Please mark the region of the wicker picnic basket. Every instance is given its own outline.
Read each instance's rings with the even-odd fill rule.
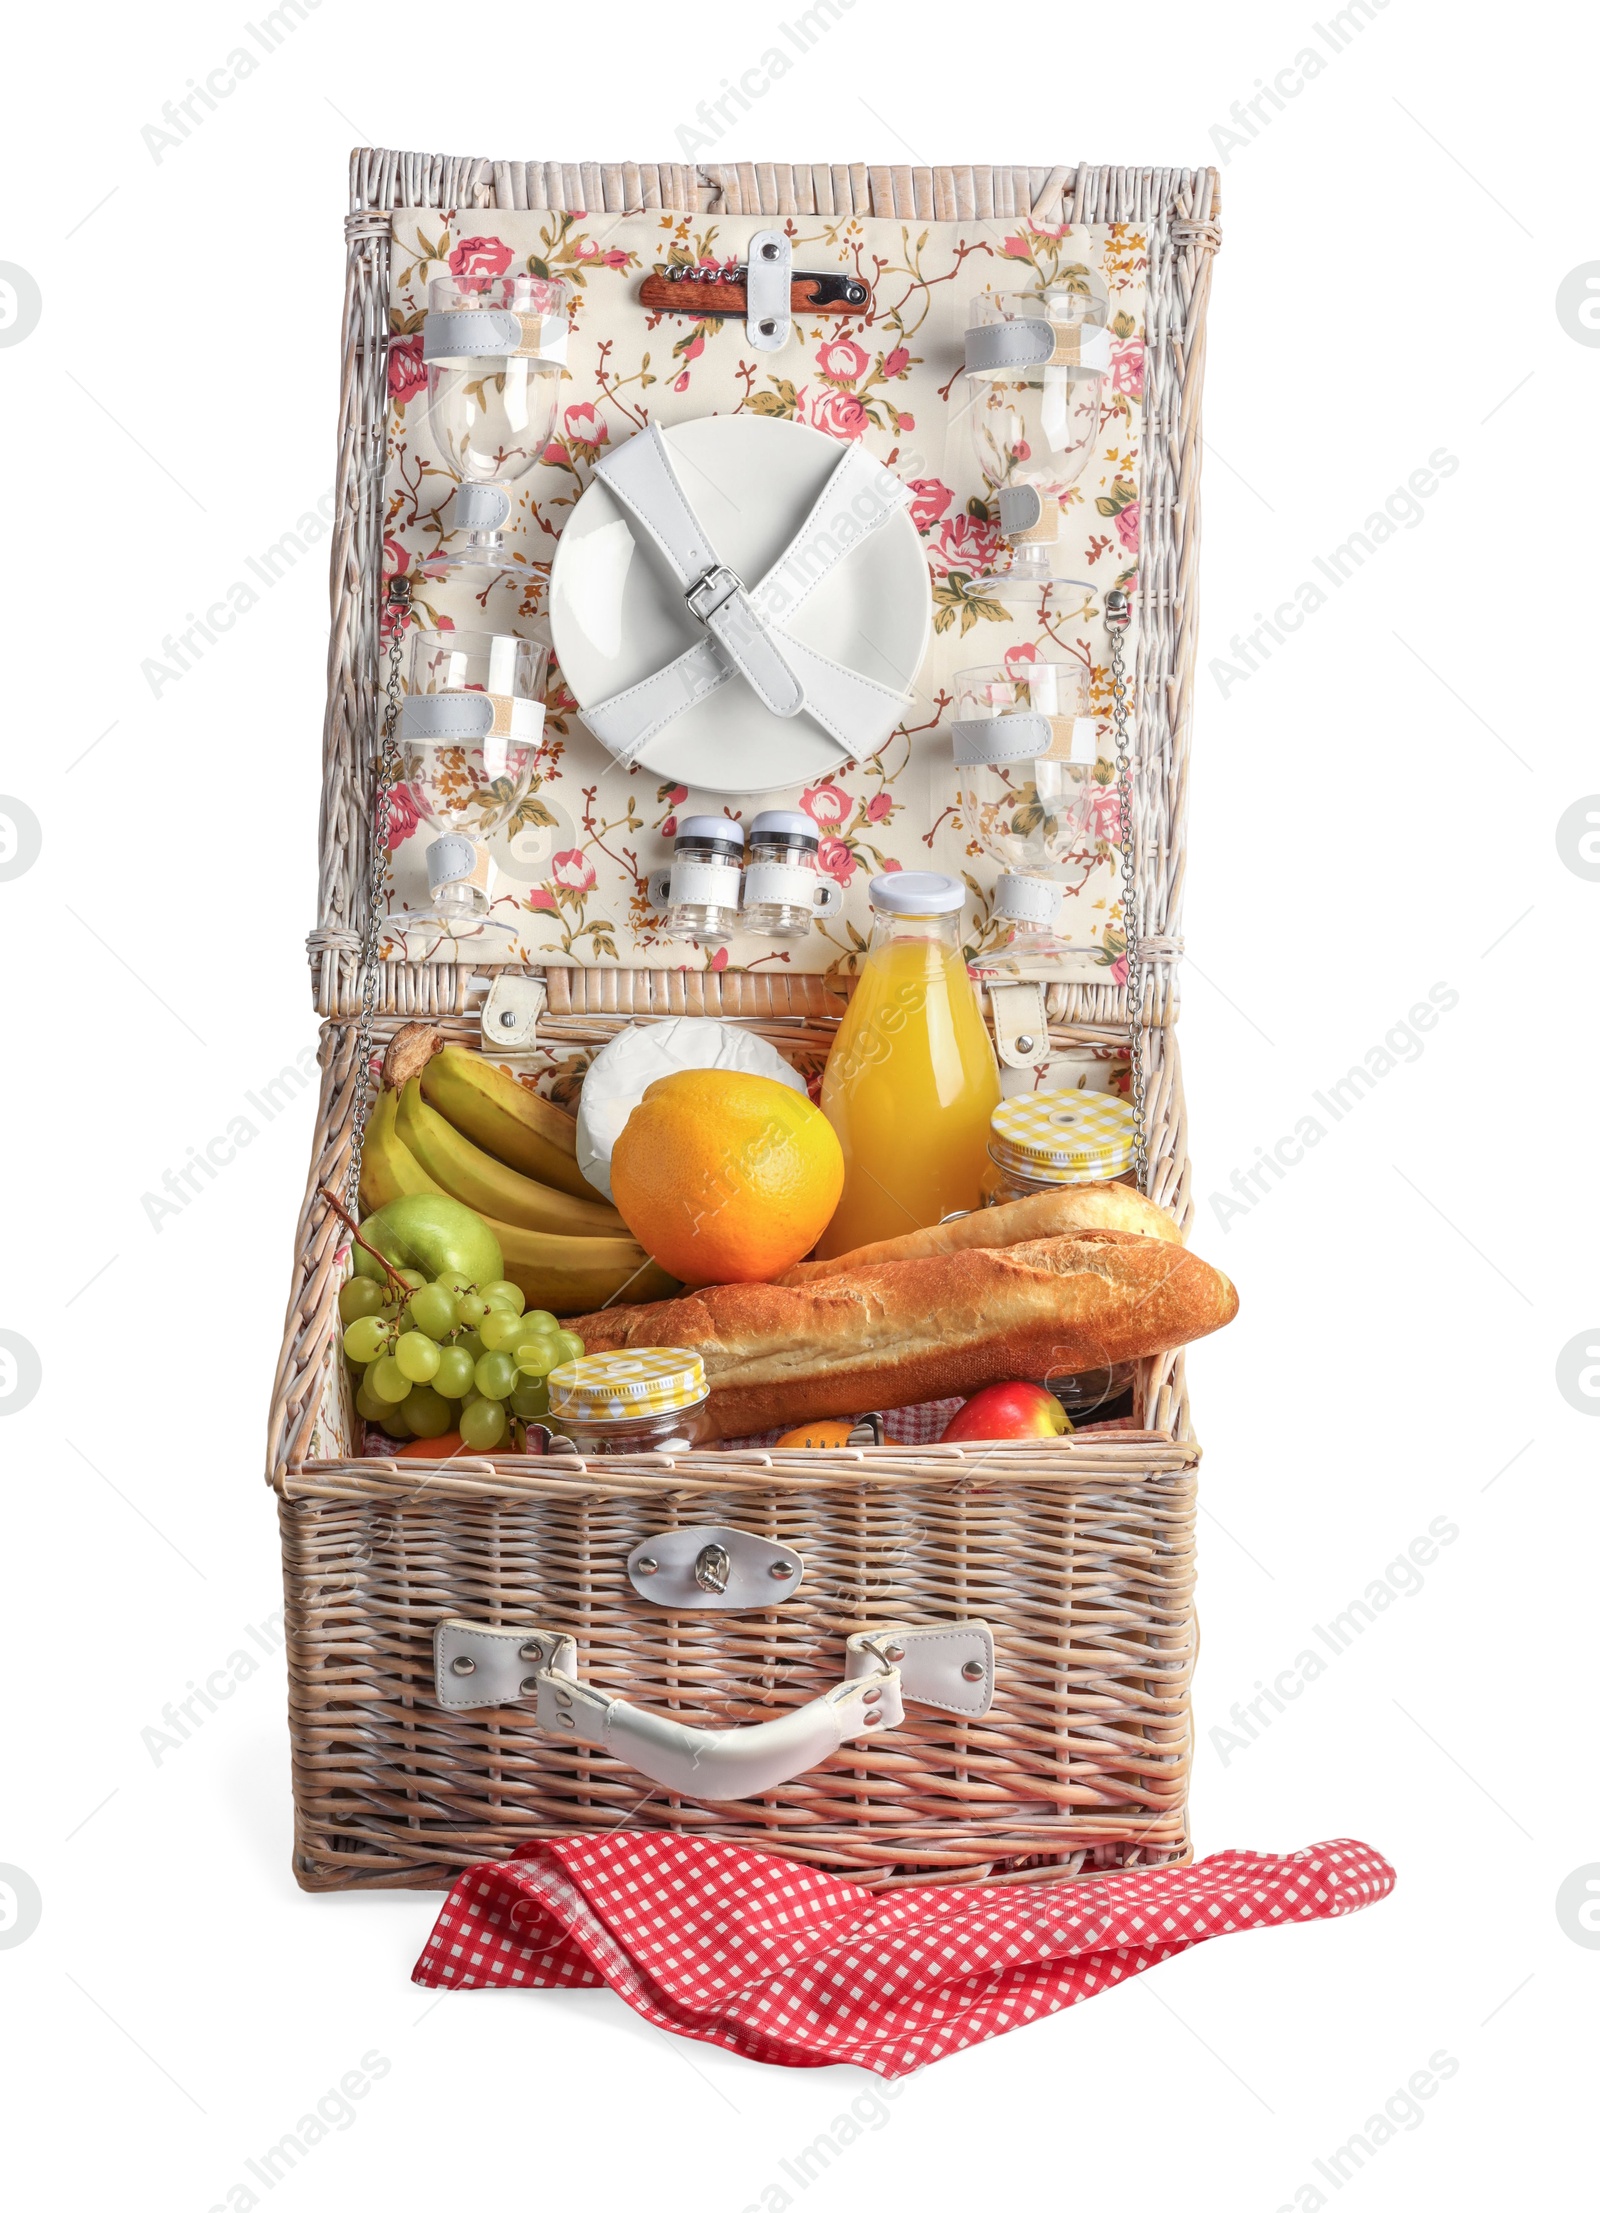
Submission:
[[[318,1125],[271,1418],[268,1477],[281,1502],[298,1879],[306,1889],[445,1885],[462,1866],[556,1834],[661,1826],[768,1849],[872,1883],[1038,1879],[1187,1858],[1196,1460],[1179,1353],[1140,1364],[1132,1426],[1042,1443],[870,1447],[826,1454],[744,1448],[606,1458],[403,1460],[362,1457],[336,1337],[347,1233],[317,1193],[343,1183],[359,1128],[361,1069],[404,1022],[426,1015],[456,1044],[480,1044],[493,971],[362,958],[374,869],[389,213],[392,208],[659,208],[770,215],[859,211],[951,220],[992,215],[1149,225],[1148,372],[1132,797],[1140,929],[1131,993],[1108,981],[1051,983],[1046,1008],[1052,1049],[1131,1049],[1144,1069],[1149,1192],[1187,1225],[1192,1209],[1175,1020],[1197,547],[1200,382],[1218,187],[1212,171],[507,164],[362,150],[353,157],[318,924],[309,945],[322,1037]],[[435,1693],[434,1631],[446,1616],[515,1629],[534,1622],[577,1639],[584,1679],[601,1690],[712,1728],[746,1726],[803,1704],[838,1680],[841,1641],[866,1622],[984,1620],[995,1635],[994,1704],[980,1721],[912,1709],[904,1724],[754,1798],[709,1803],[661,1788],[595,1747],[551,1739],[526,1704],[448,1711]],[[530,1029],[521,1066],[545,1050],[599,1046],[633,1020],[698,1013],[749,1026],[801,1062],[824,1054],[851,987],[835,976],[565,966],[517,973]],[[641,1539],[671,1528],[723,1522],[804,1554],[805,1587],[758,1613],[672,1613],[640,1603],[622,1567]]]

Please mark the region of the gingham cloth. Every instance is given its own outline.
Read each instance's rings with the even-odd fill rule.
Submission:
[[[1099,1879],[1052,1885],[917,1888],[878,1893],[764,1854],[705,1840],[653,1833],[581,1837],[538,1845],[514,1860],[472,1866],[455,1882],[412,1977],[419,1985],[447,1989],[587,1987],[606,1983],[656,2027],[770,2064],[808,2068],[848,2062],[893,2077],[1080,2002],[1204,1940],[1224,1933],[1348,1915],[1388,1895],[1394,1871],[1370,1846],[1342,1838],[1283,1857],[1234,1851],[1192,1865],[1111,1873]]]

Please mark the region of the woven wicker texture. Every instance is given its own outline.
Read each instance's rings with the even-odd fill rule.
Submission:
[[[300,1879],[321,1888],[352,1880],[442,1883],[454,1869],[544,1834],[662,1825],[785,1852],[869,1880],[904,1871],[977,1880],[1004,1862],[1043,1854],[1054,1871],[1171,1860],[1186,1851],[1187,1695],[1194,1652],[1192,1478],[1178,1472],[1189,1455],[1152,1437],[1070,1455],[1008,1451],[970,1469],[947,1460],[936,1473],[886,1454],[820,1482],[794,1453],[787,1485],[707,1454],[650,1483],[625,1462],[563,1480],[498,1476],[491,1496],[422,1483],[411,1467],[362,1464],[365,1499],[335,1498],[331,1481],[283,1504]],[[444,1714],[433,1699],[432,1626],[454,1610],[480,1622],[535,1623],[575,1635],[583,1677],[594,1686],[717,1728],[765,1720],[836,1683],[843,1636],[875,1621],[985,1618],[996,1631],[996,1703],[981,1723],[911,1709],[903,1726],[758,1800],[714,1807],[669,1797],[616,1760],[544,1737],[524,1709]],[[770,1536],[805,1555],[806,1584],[793,1600],[760,1616],[668,1615],[639,1604],[622,1570],[629,1549],[665,1526],[724,1523]]]
[[[1135,1398],[1144,1432],[1105,1432],[1049,1445],[864,1449],[819,1457],[767,1450],[606,1459],[550,1473],[519,1460],[389,1461],[350,1458],[355,1431],[335,1342],[345,1234],[315,1193],[337,1185],[348,1153],[357,1030],[343,1022],[325,1029],[318,1149],[297,1234],[301,1267],[274,1398],[269,1473],[282,1502],[298,1877],[307,1887],[445,1883],[455,1868],[541,1835],[633,1822],[702,1831],[803,1857],[872,1882],[1028,1878],[1187,1856],[1194,1465],[1180,1355],[1143,1363]],[[982,1616],[1000,1649],[996,1711],[980,1725],[927,1716],[753,1803],[712,1809],[658,1793],[618,1762],[553,1746],[522,1712],[444,1714],[432,1696],[432,1626],[450,1613],[492,1623],[547,1623],[576,1635],[585,1677],[645,1705],[711,1724],[764,1718],[837,1680],[843,1633],[876,1620]],[[632,1596],[622,1562],[640,1537],[678,1521],[723,1521],[779,1537],[807,1557],[807,1585],[797,1599],[759,1618],[659,1616]],[[1183,1219],[1190,1209],[1176,1038],[1151,1038],[1152,1191]],[[819,1014],[751,1022],[787,1051],[825,1051],[833,1022]],[[599,1045],[620,1018],[585,1019],[556,1017],[563,1044]],[[475,1028],[459,1018],[442,1025],[454,1042],[471,1043]]]
[[[1192,1207],[1175,1015],[1198,506],[1200,368],[1217,199],[1213,172],[503,163],[363,150],[353,160],[322,822],[321,922],[311,941],[316,1003],[327,1016],[315,1154],[297,1229],[297,1272],[273,1399],[268,1462],[283,1525],[298,1879],[308,1888],[445,1885],[458,1867],[542,1836],[629,1825],[674,1827],[789,1854],[875,1884],[981,1879],[1024,1882],[1187,1857],[1195,1464],[1180,1354],[1142,1363],[1134,1391],[1140,1428],[996,1447],[893,1447],[807,1455],[754,1449],[585,1462],[360,1460],[336,1331],[347,1234],[316,1194],[343,1179],[355,1109],[360,922],[367,868],[376,696],[388,225],[391,206],[667,208],[770,214],[858,211],[944,219],[1031,213],[1038,221],[1144,221],[1152,230],[1135,812],[1143,903],[1150,1193],[1187,1226]],[[670,1797],[603,1753],[552,1743],[523,1709],[444,1713],[433,1695],[431,1634],[443,1615],[570,1631],[588,1682],[712,1727],[768,1718],[838,1680],[843,1634],[875,1622],[983,1617],[997,1637],[996,1705],[981,1723],[910,1709],[905,1725],[756,1800],[713,1807]],[[745,1022],[804,1068],[825,1056],[849,987],[821,976],[553,969],[537,1042],[551,1056],[595,1050],[629,1022],[674,1013]],[[807,1580],[795,1598],[758,1616],[661,1614],[632,1595],[622,1565],[631,1546],[662,1527],[720,1521],[775,1537],[806,1556]],[[476,1045],[486,977],[468,967],[382,964],[374,1046],[409,1018],[433,1017],[453,1043]],[[1052,985],[1047,997],[1052,1052],[1127,1044],[1125,993],[1109,983]]]

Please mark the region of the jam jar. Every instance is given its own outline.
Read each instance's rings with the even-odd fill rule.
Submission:
[[[1077,1186],[1110,1182],[1135,1183],[1133,1111],[1129,1101],[1096,1091],[1063,1090],[1025,1093],[1000,1102],[991,1119],[983,1202],[992,1205]],[[1118,1361],[1077,1375],[1052,1375],[1046,1382],[1076,1425],[1110,1412],[1135,1379],[1136,1365]]]
[[[617,1454],[688,1448],[709,1441],[708,1387],[701,1357],[684,1348],[664,1347],[584,1355],[559,1365],[549,1374],[549,1428],[583,1454]]]
[[[1076,1089],[1030,1092],[1002,1100],[991,1117],[983,1195],[985,1204],[998,1204],[1044,1192],[1090,1183],[1135,1182],[1133,1110],[1129,1101],[1105,1093]]]

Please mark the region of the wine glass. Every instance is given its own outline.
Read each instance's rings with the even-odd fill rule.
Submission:
[[[548,649],[531,639],[505,634],[422,629],[412,634],[406,690],[400,702],[396,733],[402,782],[422,819],[439,833],[425,852],[431,905],[425,913],[395,912],[388,919],[396,930],[426,929],[446,939],[508,939],[516,926],[490,917],[494,867],[484,840],[506,823],[527,793],[541,746],[545,709],[540,699],[548,669]]]
[[[1000,533],[1010,549],[1010,562],[996,580],[1001,598],[1023,598],[1058,582],[1062,502],[1098,444],[1103,386],[1110,362],[1109,308],[1104,294],[1084,271],[1027,293],[982,294],[975,302],[965,342],[969,432],[986,482],[997,495]]]
[[[992,914],[1010,927],[1000,950],[982,961],[985,972],[1032,973],[1025,964],[1055,958],[1070,948],[1058,929],[1064,887],[1081,883],[1096,861],[1096,810],[1105,790],[1096,778],[1099,727],[1092,711],[1088,662],[1052,647],[1021,646],[1001,660],[957,671],[953,736],[962,822],[1000,868]]]
[[[512,504],[508,486],[541,461],[553,433],[565,358],[570,286],[563,279],[507,274],[442,276],[431,282],[423,342],[430,427],[439,450],[458,479],[452,514],[460,539],[423,563],[432,576],[462,571],[497,573],[519,568],[502,537]]]

